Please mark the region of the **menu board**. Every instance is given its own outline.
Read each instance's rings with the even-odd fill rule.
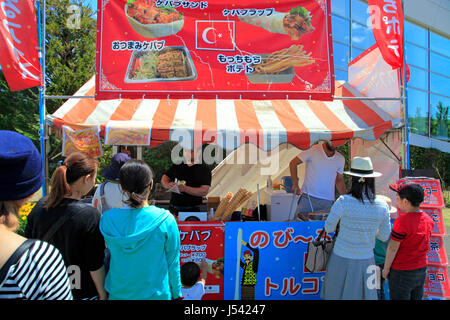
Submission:
[[[72,152],[83,152],[95,158],[101,157],[103,155],[102,150],[99,134],[99,127],[97,126],[87,128],[78,130],[74,130],[67,126],[62,126],[63,135],[62,156],[65,157],[69,156]]]
[[[334,73],[332,54],[330,0],[253,0],[231,1],[227,0],[189,1],[142,0],[98,0],[96,79],[95,99],[135,98],[220,99],[304,99],[331,100],[334,93]]]

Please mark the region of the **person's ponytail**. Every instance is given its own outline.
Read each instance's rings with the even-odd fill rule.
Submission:
[[[48,195],[44,201],[44,208],[47,209],[58,206],[66,196],[71,193],[71,189],[70,185],[80,178],[87,175],[94,173],[98,164],[97,160],[81,152],[74,152],[67,157],[63,165],[59,166],[54,172],[51,179],[51,189]]]
[[[51,181],[51,190],[48,196],[44,202],[44,208],[48,210],[49,208],[58,206],[61,202],[63,200],[64,196],[70,193],[70,187],[66,179],[66,174],[67,168],[65,165],[61,165],[55,170],[52,176]]]
[[[150,191],[149,187],[152,185],[153,179],[153,174],[152,170],[144,161],[140,160],[128,160],[122,167],[119,172],[119,178],[122,189],[126,192],[128,199],[123,202],[133,208],[141,207],[148,198]]]

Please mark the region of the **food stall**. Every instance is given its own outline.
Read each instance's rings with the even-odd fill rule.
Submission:
[[[283,177],[289,176],[288,162],[301,151],[309,148],[320,141],[331,141],[338,146],[351,140],[359,154],[381,151],[382,157],[373,163],[377,171],[389,170],[388,179],[398,179],[400,144],[401,138],[397,129],[402,126],[399,114],[390,113],[348,83],[334,80],[332,47],[330,2],[325,0],[299,1],[303,6],[293,6],[291,1],[270,1],[232,3],[223,1],[145,1],[99,0],[96,74],[53,114],[47,116],[46,124],[61,133],[63,138],[63,155],[75,150],[82,150],[101,157],[101,143],[116,146],[137,146],[139,159],[144,147],[156,147],[167,141],[175,141],[185,148],[192,149],[204,143],[218,146],[230,153],[224,160],[204,149],[203,161],[216,164],[208,197],[207,221],[178,223],[182,239],[181,262],[207,260],[209,267],[206,299],[243,299],[243,280],[250,282],[250,297],[257,299],[319,299],[324,272],[310,273],[303,268],[307,243],[315,237],[323,226],[323,221],[298,221],[293,212],[296,206],[296,197],[281,188],[287,184]],[[243,279],[242,256],[251,256],[254,273],[253,280]],[[164,21],[143,21],[148,6],[157,11],[164,7]],[[300,166],[299,175],[301,185],[304,168]]]
[[[233,145],[234,150],[224,159],[220,159],[212,173],[213,177],[208,198],[220,200],[211,206],[216,207],[232,192],[229,202],[236,196],[243,197],[236,205],[226,205],[220,216],[220,221],[179,222],[183,242],[182,260],[207,258],[210,262],[210,268],[207,299],[235,299],[236,259],[240,249],[242,253],[249,250],[244,246],[239,249],[236,237],[240,234],[243,241],[260,248],[260,263],[268,267],[260,268],[262,288],[256,299],[277,299],[281,298],[304,299],[318,299],[323,273],[309,274],[302,268],[303,256],[306,252],[306,244],[323,226],[323,221],[292,221],[295,217],[286,213],[282,206],[274,209],[273,196],[288,197],[287,206],[296,207],[291,195],[282,190],[268,191],[266,187],[269,175],[276,189],[284,176],[289,176],[289,161],[302,150],[323,139],[337,136],[342,144],[352,138],[354,152],[371,156],[378,171],[386,172],[387,164],[391,163],[391,172],[386,175],[394,179],[398,178],[399,167],[385,143],[398,155],[400,145],[397,132],[373,130],[380,127],[391,129],[395,121],[373,103],[361,102],[356,112],[376,115],[379,122],[369,125],[362,122],[357,117],[351,118],[352,112],[344,100],[337,99],[326,104],[335,117],[346,123],[345,128],[332,130],[323,124],[321,128],[306,122],[311,129],[299,131],[295,121],[291,121],[292,126],[282,127],[282,132],[288,140],[265,149],[257,147],[259,140],[264,144],[264,139],[255,140],[256,144],[246,139],[245,129],[236,129],[232,123],[222,131],[238,136]],[[149,147],[153,147],[183,135],[176,135],[176,129],[190,133],[193,140],[195,132],[195,121],[184,123],[184,128],[176,127],[180,120],[175,116],[190,100],[172,100],[170,106],[166,100],[121,100],[97,101],[92,98],[74,98],[69,100],[53,114],[47,117],[47,123],[55,130],[59,131],[67,126],[81,131],[87,128],[96,128],[100,145],[104,140],[108,122],[112,119],[128,124],[138,115],[142,121],[148,120],[152,124]],[[259,204],[270,207],[265,219],[273,222],[250,222],[230,221],[233,212],[252,206],[252,202],[256,201],[259,189]],[[271,109],[282,103],[285,110],[293,109],[300,101],[272,101],[257,101],[245,100],[246,104],[255,110],[262,104]],[[233,101],[213,100],[201,108],[197,108],[195,116],[201,117],[221,110],[221,103],[234,103]],[[336,82],[336,93],[346,92],[351,98],[359,95],[346,83]],[[87,95],[94,90],[94,83],[92,79],[74,95],[79,96]],[[300,115],[311,111],[316,101],[302,101]],[[273,112],[274,120],[288,124],[289,112],[277,113]],[[257,115],[237,114],[238,109],[233,108],[236,117],[249,117],[248,121],[257,121]],[[136,131],[132,127],[124,131],[123,137],[130,139]],[[299,174],[301,184],[304,168],[300,165]],[[217,132],[218,123],[210,123],[211,127]],[[210,137],[203,136],[200,142],[209,142]],[[226,268],[222,277],[223,265],[232,267]],[[322,119],[321,123],[327,123],[327,119]],[[266,139],[266,147],[271,144]],[[293,290],[301,286],[302,290]],[[267,271],[272,275],[264,275]]]

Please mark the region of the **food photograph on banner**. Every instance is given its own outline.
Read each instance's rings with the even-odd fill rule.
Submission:
[[[201,265],[204,260],[206,265],[205,293],[201,300],[223,300],[224,290],[224,228],[224,222],[217,221],[215,222],[199,223],[190,219],[186,220],[178,223],[180,234],[181,243],[180,252],[180,265],[182,266],[188,262],[193,262]]]
[[[237,2],[220,0],[198,1],[126,0],[98,0],[98,22],[96,82],[95,99],[144,98],[271,99],[302,99],[331,100],[334,93],[334,72],[332,56],[330,3],[324,0],[241,1]]]

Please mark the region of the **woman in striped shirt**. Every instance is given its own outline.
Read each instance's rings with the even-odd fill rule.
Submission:
[[[43,181],[42,166],[40,155],[31,140],[17,133],[9,131],[0,131],[0,264],[0,299],[25,299],[54,300],[72,299],[69,280],[61,254],[56,248],[46,242],[29,240],[13,232],[19,227],[18,214],[20,207],[24,205],[41,186]]]

